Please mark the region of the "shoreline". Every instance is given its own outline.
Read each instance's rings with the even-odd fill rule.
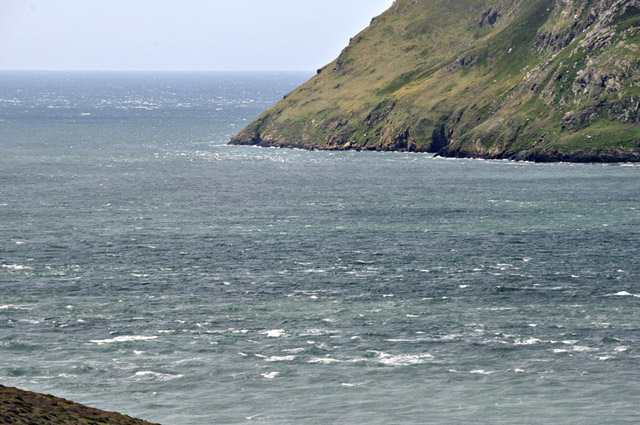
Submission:
[[[425,153],[433,154],[433,157],[467,159],[506,160],[521,162],[546,163],[609,163],[640,163],[640,152],[619,150],[609,151],[591,151],[557,152],[538,150],[525,150],[510,152],[504,152],[495,154],[481,153],[476,154],[462,151],[449,152],[445,150],[437,152],[430,152],[426,149],[381,147],[377,145],[365,147],[348,145],[344,146],[311,146],[301,143],[279,142],[275,143],[259,139],[253,139],[249,141],[234,138],[226,145],[239,146],[251,146],[267,148],[294,149],[312,151],[351,151]]]

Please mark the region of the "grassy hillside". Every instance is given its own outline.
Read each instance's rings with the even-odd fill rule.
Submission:
[[[317,75],[259,117],[233,139],[231,143],[320,149],[358,149],[427,151],[449,156],[469,156],[539,160],[603,161],[640,160],[640,0],[397,0],[389,10],[373,20],[369,27],[354,37],[336,60],[318,71]]]
[[[153,425],[148,422],[115,413],[103,411],[85,406],[52,396],[25,391],[0,385],[0,424],[23,425],[49,425],[66,424],[107,425]]]

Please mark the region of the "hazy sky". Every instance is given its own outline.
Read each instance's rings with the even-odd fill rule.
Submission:
[[[0,0],[0,69],[43,70],[314,70],[335,59],[350,37],[366,27],[372,18],[390,7],[394,0]]]

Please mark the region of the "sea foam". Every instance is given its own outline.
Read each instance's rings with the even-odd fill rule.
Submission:
[[[157,336],[141,336],[133,335],[131,336],[120,336],[113,338],[109,339],[97,340],[92,340],[89,342],[100,345],[115,343],[131,342],[138,341],[150,341],[159,339]]]

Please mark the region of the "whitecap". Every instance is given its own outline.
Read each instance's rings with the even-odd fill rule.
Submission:
[[[591,347],[583,346],[575,346],[571,349],[575,352],[589,352],[596,351],[596,349]]]
[[[267,337],[274,338],[284,337],[287,336],[287,335],[283,329],[273,329],[275,330],[271,330],[260,332],[260,333],[267,336]]]
[[[294,355],[289,355],[285,356],[273,356],[265,358],[265,361],[270,362],[278,362],[291,361],[295,360],[296,356]]]
[[[621,291],[611,295],[609,296],[628,296],[638,298],[640,298],[640,295],[638,294],[634,294],[630,293],[627,291]]]
[[[157,336],[143,336],[132,335],[128,336],[120,336],[113,338],[109,339],[97,340],[92,340],[89,342],[100,345],[114,343],[132,342],[137,341],[150,341],[159,339]]]
[[[326,273],[327,271],[323,269],[308,269],[303,271],[306,273]]]
[[[10,271],[17,271],[30,270],[34,269],[32,267],[18,264],[3,264],[2,267],[5,268]]]
[[[331,364],[343,362],[341,360],[325,357],[323,358],[313,358],[308,361],[308,363],[313,364]]]
[[[514,344],[517,345],[534,345],[539,343],[543,341],[539,339],[531,337],[532,338],[527,338],[525,339],[521,338],[515,341]]]
[[[175,379],[181,378],[184,376],[180,374],[174,374],[176,375],[170,374],[162,373],[151,371],[140,371],[135,373],[135,377],[139,379],[152,379],[160,381],[167,381]]]
[[[305,351],[305,348],[295,348],[291,349],[287,349],[281,350],[284,352],[293,354],[297,354]]]
[[[385,341],[390,342],[419,342],[422,340],[418,339],[399,338],[393,338],[389,339],[385,339]]]
[[[262,373],[261,376],[267,379],[273,379],[279,375],[280,373],[281,372],[277,372],[273,371],[275,372]]]
[[[332,332],[327,330],[315,328],[310,328],[312,329],[307,329],[303,332],[299,335],[303,337],[306,336],[317,336],[331,334]]]
[[[472,374],[489,375],[493,374],[495,372],[487,371],[486,371],[482,369],[478,369],[476,370],[472,370],[468,373]]]
[[[0,310],[28,310],[30,309],[20,305],[6,304],[8,305],[0,305]]]
[[[378,352],[372,351],[377,354],[377,361],[382,364],[390,366],[404,366],[422,364],[434,358],[434,356],[428,353],[411,355],[412,354],[405,354],[395,355],[382,352]]]
[[[460,334],[448,334],[440,337],[439,340],[449,341],[457,339],[462,337],[464,335]]]

